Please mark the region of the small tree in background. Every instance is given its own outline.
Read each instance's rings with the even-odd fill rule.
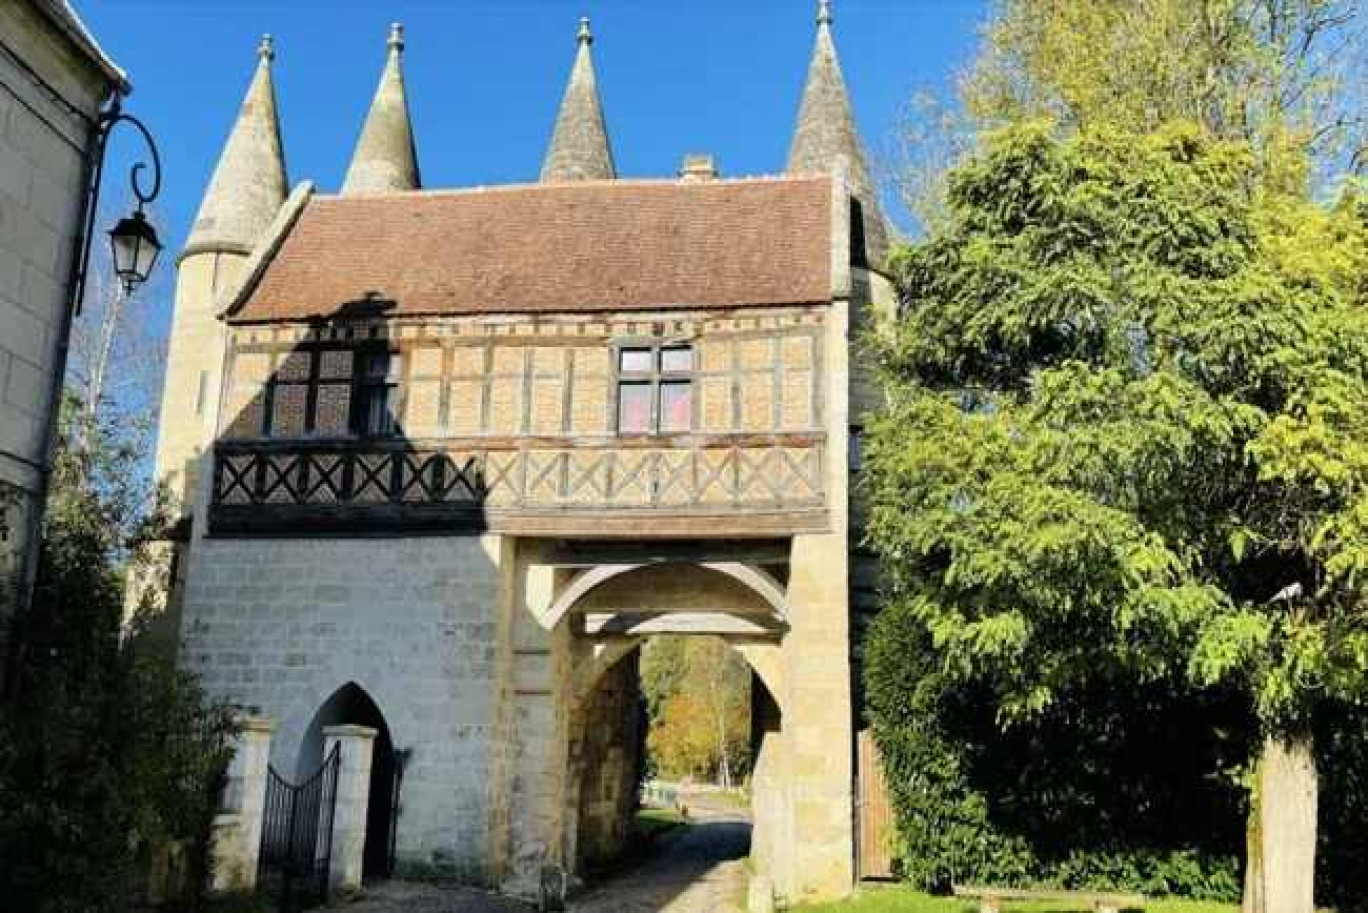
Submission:
[[[711,777],[724,788],[732,788],[749,765],[751,671],[745,661],[721,639],[713,637],[666,635],[654,638],[644,647],[642,663],[642,687],[647,705],[649,725],[647,745],[653,767],[668,777],[696,776]]]
[[[893,610],[933,648],[938,676],[987,695],[1003,728],[1036,718],[1078,685],[1172,682],[1239,688],[1260,727],[1245,899],[1252,912],[1310,913],[1316,788],[1310,736],[1316,714],[1337,700],[1361,700],[1368,671],[1368,414],[1368,328],[1362,299],[1368,254],[1364,223],[1352,200],[1329,210],[1251,180],[1255,156],[1248,145],[1214,140],[1197,127],[1169,126],[1145,136],[1097,128],[1060,140],[1047,125],[1030,125],[997,135],[985,154],[952,175],[945,229],[897,259],[905,315],[882,349],[892,404],[872,429],[867,473],[872,509],[870,535],[889,572]],[[886,739],[903,707],[881,705],[872,686],[876,729]]]

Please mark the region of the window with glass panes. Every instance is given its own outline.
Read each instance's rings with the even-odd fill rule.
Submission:
[[[616,412],[618,434],[682,433],[693,428],[693,391],[694,349],[688,344],[654,344],[650,345],[624,345],[617,350],[617,393]]]
[[[376,437],[392,436],[401,433],[398,422],[399,388],[402,375],[402,357],[400,353],[383,349],[363,351],[359,358],[356,386],[356,406],[353,411],[359,435]]]
[[[270,375],[260,385],[261,395],[253,398],[260,406],[258,411],[249,403],[243,407],[243,415],[232,418],[233,427],[245,435],[290,438],[308,436],[345,436],[350,433],[348,414],[352,382],[352,351],[339,348],[300,348],[276,353],[252,351],[241,354],[240,359],[253,361],[253,371],[268,370]],[[248,373],[245,380],[235,380],[235,384],[250,388],[252,375]]]

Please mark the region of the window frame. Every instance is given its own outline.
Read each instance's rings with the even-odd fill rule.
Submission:
[[[386,342],[355,347],[350,414],[352,433],[356,438],[366,440],[385,440],[404,436],[402,419],[405,355],[403,350]],[[370,425],[371,397],[376,389],[385,391],[385,408],[389,418],[389,428],[382,430],[373,430]],[[373,377],[370,372],[372,360],[383,357],[387,362],[383,376]]]
[[[286,347],[259,344],[237,345],[233,346],[230,385],[240,384],[237,374],[237,358],[244,355],[264,355],[268,360],[267,376],[259,385],[261,416],[252,433],[241,438],[260,440],[332,439],[347,438],[352,434],[350,416],[346,433],[320,433],[317,427],[319,391],[324,386],[344,385],[354,388],[354,372],[345,378],[323,374],[323,358],[328,353],[342,351],[355,353],[355,346],[339,342],[309,342]],[[276,433],[275,428],[279,393],[282,388],[300,388],[304,389],[303,424],[298,434]],[[283,364],[292,356],[308,358],[307,373],[301,378],[283,379],[281,375]],[[239,416],[227,414],[227,399],[219,405],[220,423],[226,435]]]
[[[693,433],[697,426],[697,398],[698,351],[693,339],[653,339],[626,339],[614,342],[611,346],[613,361],[612,407],[613,413],[613,435],[619,437],[634,437],[688,434]],[[622,390],[627,386],[645,386],[649,392],[649,415],[645,430],[623,430]],[[663,429],[663,388],[671,384],[687,386],[689,399],[687,427]],[[623,370],[623,359],[627,352],[648,351],[650,359],[650,368],[646,370]],[[689,353],[689,366],[687,370],[665,369],[665,352],[682,350]]]

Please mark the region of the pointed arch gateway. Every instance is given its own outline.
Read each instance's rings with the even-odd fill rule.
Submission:
[[[363,878],[383,878],[393,873],[393,847],[399,809],[398,791],[402,775],[401,752],[396,750],[388,724],[379,706],[365,689],[353,681],[342,685],[321,704],[306,728],[297,757],[296,776],[302,778],[311,774],[322,762],[326,728],[340,725],[357,725],[373,729],[377,732],[373,744],[365,843],[363,854]]]

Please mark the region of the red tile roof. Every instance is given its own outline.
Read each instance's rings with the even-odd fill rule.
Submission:
[[[230,317],[234,322],[292,321],[334,315],[347,304],[374,298],[392,302],[387,315],[526,313],[805,304],[830,300],[831,184],[821,177],[685,182],[616,181],[341,197],[321,196],[311,199],[258,282]]]

